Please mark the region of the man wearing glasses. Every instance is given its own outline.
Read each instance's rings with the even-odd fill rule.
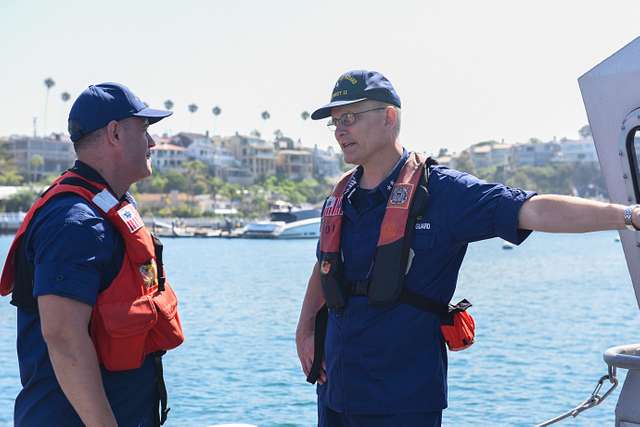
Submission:
[[[400,98],[388,79],[378,72],[358,70],[345,73],[337,81],[329,103],[314,112],[311,117],[316,120],[330,117],[329,125],[344,154],[345,161],[359,166],[342,177],[325,203],[316,263],[309,281],[296,332],[296,346],[303,370],[310,382],[318,381],[318,425],[326,426],[441,426],[442,409],[447,408],[447,353],[441,329],[441,317],[433,307],[446,307],[454,293],[458,274],[468,243],[495,237],[520,245],[533,230],[552,232],[581,232],[626,228],[638,229],[640,209],[557,195],[537,195],[532,192],[484,182],[468,174],[437,165],[403,148],[398,139],[401,119]],[[417,308],[416,299],[434,302],[430,309]],[[314,350],[324,345],[324,351],[314,356]]]

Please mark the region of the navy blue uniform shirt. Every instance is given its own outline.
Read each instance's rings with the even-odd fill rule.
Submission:
[[[330,311],[325,348],[327,383],[317,387],[320,402],[336,411],[358,414],[381,414],[438,411],[447,407],[447,356],[438,318],[433,314],[402,304],[388,308],[371,307],[365,297],[350,297],[344,311]],[[473,176],[441,166],[431,167],[428,183],[430,199],[423,215],[416,225],[411,245],[415,255],[404,284],[411,290],[446,304],[453,296],[459,271],[468,243],[498,236],[519,245],[531,232],[518,229],[518,212],[523,203],[535,193],[484,182]],[[374,190],[357,189],[344,197],[341,242],[345,278],[350,281],[363,280],[369,278],[387,200],[394,182],[409,153],[404,149],[402,159],[389,176]],[[360,179],[362,172],[360,167],[355,178]]]
[[[35,267],[33,296],[56,295],[76,300],[94,306],[100,291],[106,289],[121,268],[124,252],[124,243],[117,231],[96,209],[79,196],[70,194],[54,197],[36,214],[23,238],[22,249],[26,257]],[[17,348],[22,389],[15,401],[14,422],[16,426],[83,426],[82,422],[63,393],[56,379],[42,334],[39,315],[19,308],[17,316],[18,329]],[[148,357],[140,369],[113,373],[101,368],[102,379],[107,396],[119,426],[151,426],[157,397],[155,382],[155,366],[152,358]],[[77,161],[73,171],[94,181],[105,183],[97,172],[85,164]]]

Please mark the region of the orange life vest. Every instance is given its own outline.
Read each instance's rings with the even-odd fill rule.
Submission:
[[[109,286],[99,294],[91,314],[90,333],[100,362],[107,370],[116,371],[134,369],[140,367],[146,355],[174,348],[185,341],[177,310],[177,298],[165,277],[161,259],[161,243],[147,230],[134,206],[126,201],[119,202],[103,184],[93,182],[71,171],[67,171],[54,182],[29,210],[13,241],[0,278],[0,295],[9,295],[15,286],[18,249],[23,236],[36,212],[52,198],[63,193],[72,193],[78,195],[97,208],[102,214],[117,230],[124,240],[125,252],[121,268]]]

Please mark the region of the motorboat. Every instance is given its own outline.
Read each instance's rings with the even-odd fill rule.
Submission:
[[[249,238],[293,239],[314,238],[319,238],[320,232],[321,209],[317,208],[297,208],[290,204],[277,203],[272,206],[269,218],[269,220],[250,223],[246,226],[242,237]]]
[[[180,220],[174,220],[169,224],[165,222],[153,219],[151,228],[153,233],[159,237],[194,237],[195,234],[193,230],[188,229],[181,224]]]

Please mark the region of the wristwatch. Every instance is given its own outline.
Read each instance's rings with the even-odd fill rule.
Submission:
[[[627,206],[624,210],[624,222],[627,229],[634,231],[640,231],[640,229],[638,228],[634,225],[632,220],[633,216],[633,210],[636,208],[640,208],[640,205],[636,204],[637,205],[633,205]]]

